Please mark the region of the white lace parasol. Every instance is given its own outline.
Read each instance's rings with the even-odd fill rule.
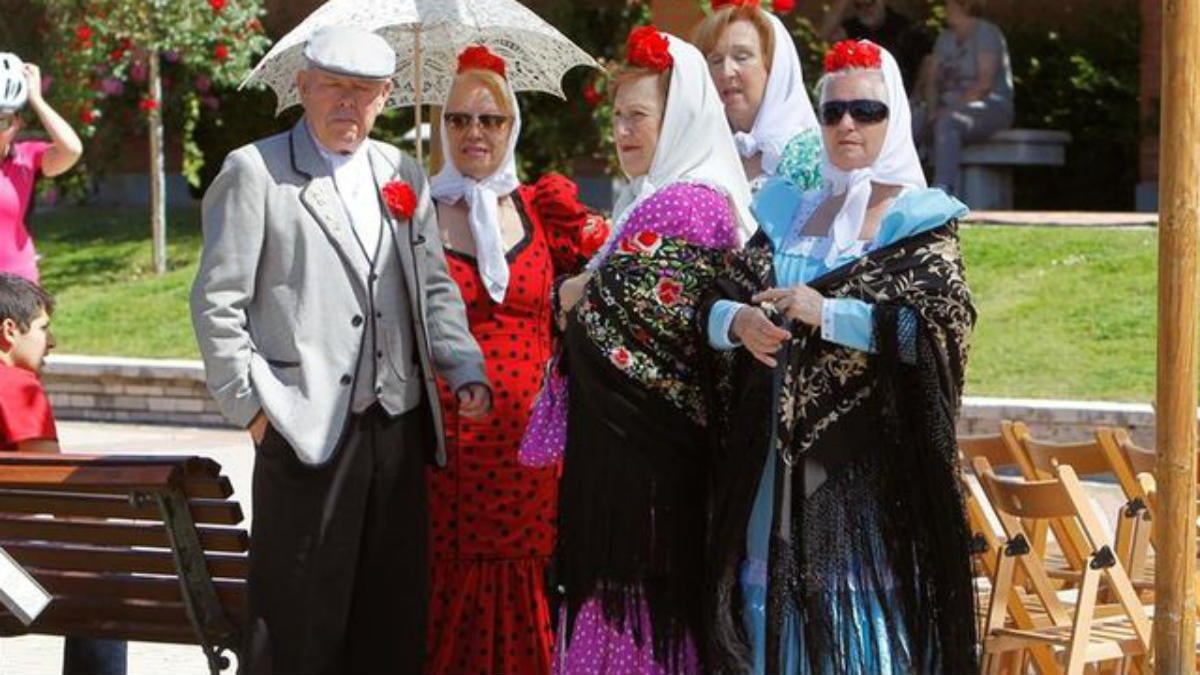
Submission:
[[[328,0],[273,46],[242,84],[261,82],[271,87],[278,97],[277,113],[299,102],[294,75],[304,66],[303,47],[309,36],[317,29],[331,25],[355,25],[383,35],[398,54],[390,105],[404,106],[443,102],[455,74],[457,54],[468,44],[483,44],[506,60],[510,83],[516,91],[541,91],[565,98],[559,81],[568,70],[579,65],[598,67],[595,61],[560,32],[516,0]]]

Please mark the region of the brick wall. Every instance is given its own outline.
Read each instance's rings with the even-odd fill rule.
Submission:
[[[172,424],[191,426],[227,425],[210,396],[205,385],[203,366],[200,361],[139,359],[60,355],[51,357],[42,376],[58,419]]]
[[[229,426],[217,409],[205,386],[203,365],[200,361],[139,359],[59,355],[51,358],[43,377],[58,419],[121,422],[155,423],[190,426]],[[995,433],[1002,418],[1026,421],[1035,436],[1052,440],[1068,441],[1089,438],[1096,425],[1119,426],[1130,430],[1137,442],[1147,447],[1154,447],[1154,415],[1149,405],[1117,403],[966,397],[958,429],[963,434]]]

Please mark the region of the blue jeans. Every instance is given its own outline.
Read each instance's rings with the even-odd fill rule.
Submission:
[[[127,643],[122,640],[116,640],[67,637],[64,643],[62,675],[127,675]]]

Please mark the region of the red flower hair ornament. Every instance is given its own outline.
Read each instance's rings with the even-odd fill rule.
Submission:
[[[740,7],[745,6],[760,7],[760,0],[711,0],[710,6],[714,12],[726,7]]]
[[[626,49],[626,60],[629,64],[646,68],[659,72],[667,71],[673,64],[673,58],[669,51],[669,40],[652,25],[638,27],[632,30],[628,38]]]
[[[825,73],[832,73],[853,68],[878,70],[882,68],[882,58],[879,46],[869,41],[843,40],[833,45],[825,55],[824,64]]]
[[[466,48],[459,55],[457,73],[461,73],[467,70],[476,69],[487,70],[495,73],[506,79],[506,63],[503,58],[490,51],[485,45],[475,45]]]
[[[764,9],[760,0],[711,0],[710,4],[711,10],[715,12],[726,7],[756,7]],[[796,6],[795,0],[771,0],[769,7],[771,11],[777,14],[786,14],[794,10]]]
[[[417,198],[411,186],[402,180],[392,180],[385,184],[381,190],[384,201],[389,211],[395,218],[403,220],[410,220],[415,212],[417,202]]]

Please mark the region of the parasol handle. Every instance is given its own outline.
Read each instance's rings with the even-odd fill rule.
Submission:
[[[417,165],[424,168],[423,153],[422,110],[422,95],[423,91],[422,70],[422,56],[421,33],[419,27],[414,34],[414,70],[415,132],[416,140],[415,144]]]

